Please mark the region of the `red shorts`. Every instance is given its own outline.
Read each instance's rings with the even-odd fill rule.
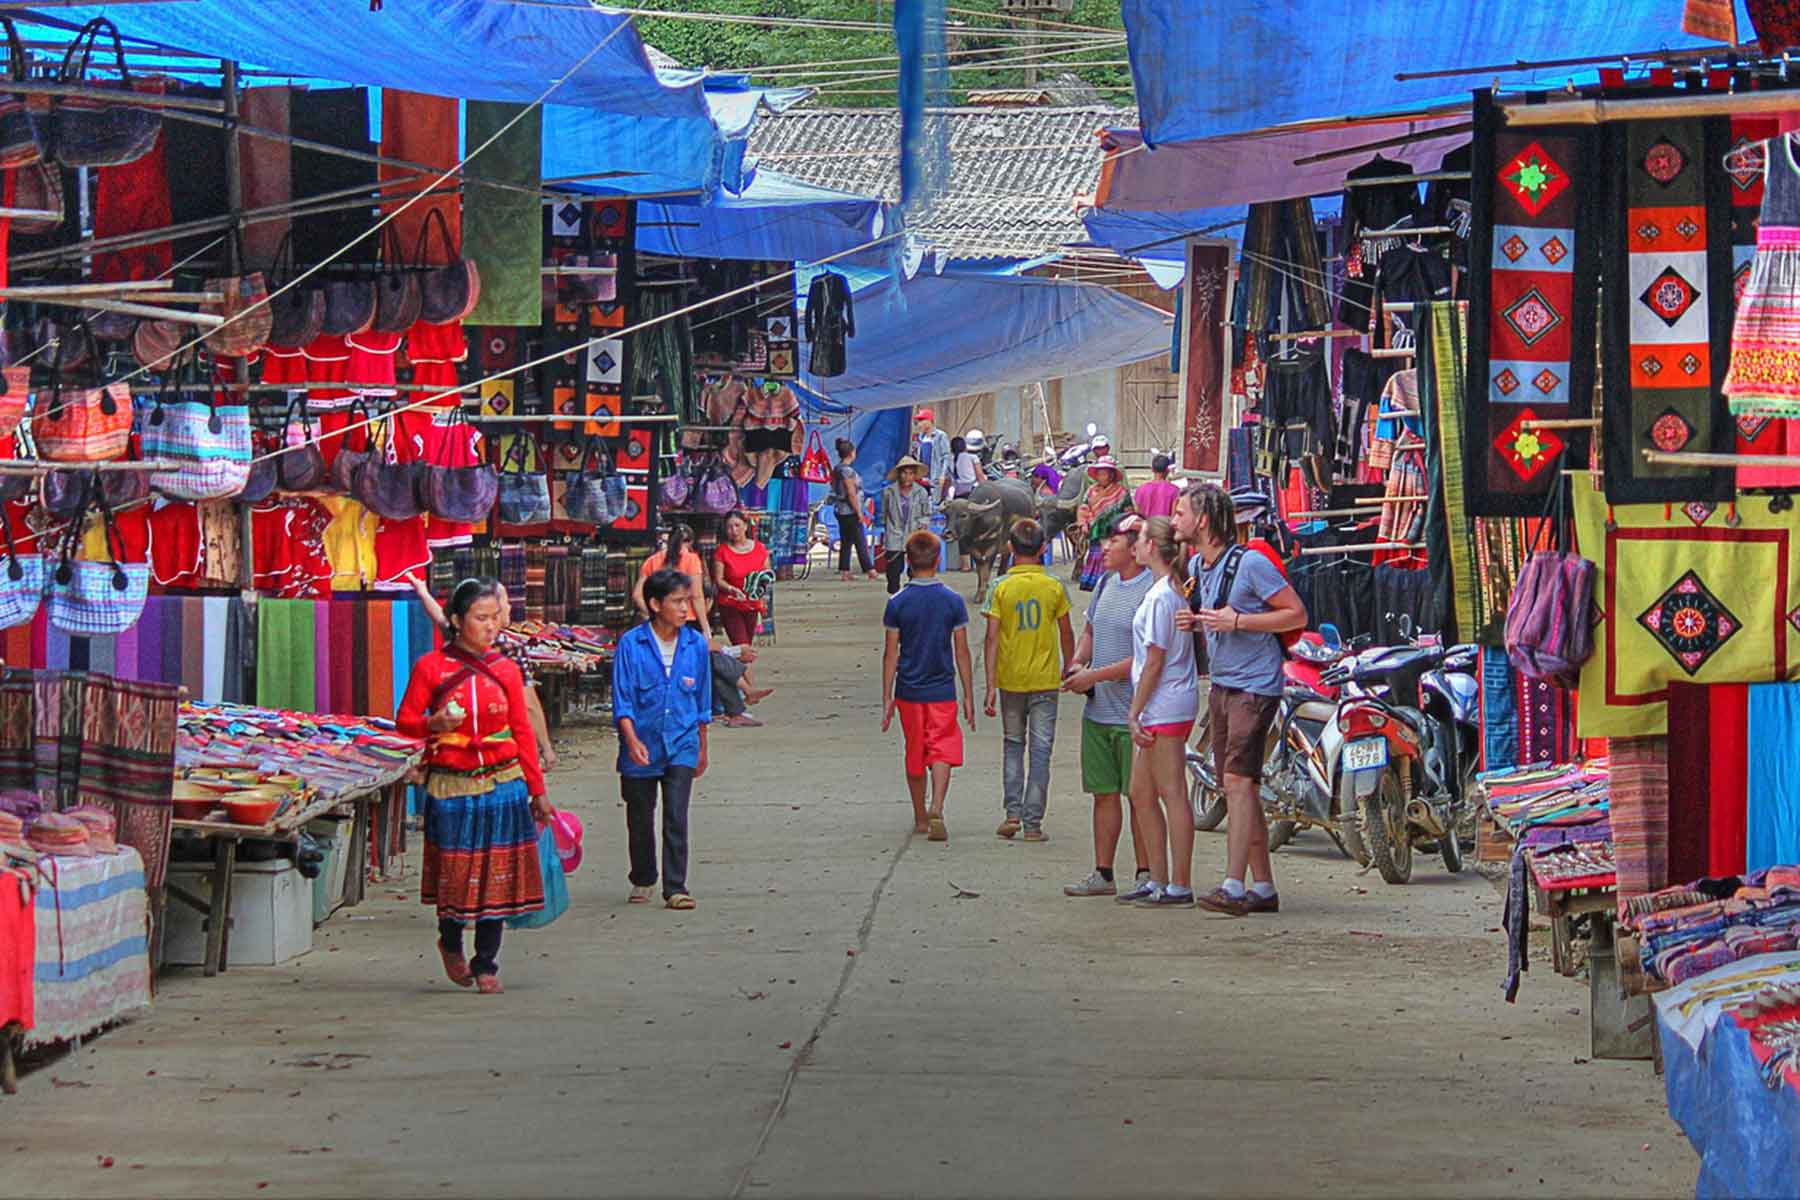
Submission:
[[[1195,721],[1190,721],[1144,726],[1145,731],[1157,737],[1175,738],[1185,743],[1192,731]]]
[[[955,701],[933,702],[912,702],[899,700],[897,706],[905,741],[905,773],[909,776],[923,776],[932,763],[945,763],[953,767],[961,767],[963,760],[963,740]]]

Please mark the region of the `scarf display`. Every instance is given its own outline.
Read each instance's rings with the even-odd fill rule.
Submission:
[[[1669,684],[1669,876],[1674,879],[1741,874],[1745,869],[1749,750],[1749,686],[1741,684],[1700,685],[1676,681]]]
[[[1596,303],[1602,246],[1597,227],[1597,202],[1602,183],[1598,133],[1593,127],[1561,126],[1513,129],[1504,125],[1490,94],[1477,95],[1472,175],[1474,227],[1470,253],[1470,327],[1464,461],[1469,516],[1531,516],[1543,511],[1544,497],[1562,464],[1585,460],[1586,434],[1523,429],[1527,419],[1585,417],[1593,385]]]
[[[38,670],[91,671],[124,679],[179,685],[192,697],[211,701],[244,699],[243,660],[247,610],[241,597],[178,595],[170,594],[148,597],[140,620],[122,634],[99,637],[70,636],[51,625],[43,608],[30,623],[0,631],[0,658],[10,665]]]
[[[470,179],[464,181],[462,254],[480,264],[481,292],[474,310],[466,319],[469,324],[540,327],[543,317],[541,270],[543,247],[543,205],[536,193],[541,181],[542,109],[535,108],[481,154],[477,162],[483,179],[520,185],[528,191],[499,188]],[[472,149],[482,145],[518,113],[520,105],[472,99],[465,104],[465,144]]]
[[[1738,506],[1734,517],[1710,504],[1667,509],[1645,505],[1611,508],[1592,489],[1577,487],[1573,500],[1579,552],[1598,566],[1593,596],[1601,618],[1594,631],[1595,651],[1580,671],[1579,724],[1582,738],[1660,735],[1667,730],[1668,683],[1677,680],[1700,683],[1775,681],[1787,678],[1795,661],[1789,645],[1800,629],[1800,513],[1770,513],[1761,505]]]
[[[1660,889],[1668,883],[1669,752],[1667,737],[1608,738],[1608,750],[1611,763],[1611,822],[1613,830],[1618,893],[1622,903],[1631,897]]]
[[[262,600],[258,606],[256,702],[265,707],[304,713],[349,713],[361,716],[392,717],[403,695],[414,663],[437,645],[438,629],[415,598],[365,598],[330,600]]]
[[[1605,401],[1602,409],[1606,495],[1612,503],[1722,501],[1734,498],[1732,470],[1645,463],[1641,450],[1730,452],[1733,444],[1733,421],[1722,393],[1732,321],[1731,182],[1720,165],[1726,156],[1729,123],[1723,119],[1691,119],[1660,122],[1617,122],[1604,127],[1604,141],[1615,186],[1608,198],[1604,293],[1622,300],[1607,307]]]
[[[1429,468],[1425,529],[1426,553],[1434,579],[1435,600],[1428,618],[1433,628],[1457,631],[1459,637],[1471,636],[1478,625],[1474,547],[1462,459],[1464,439],[1463,423],[1467,393],[1464,349],[1468,325],[1461,307],[1453,303],[1431,303],[1425,306],[1429,335],[1421,340],[1419,374],[1421,411],[1424,418]]]

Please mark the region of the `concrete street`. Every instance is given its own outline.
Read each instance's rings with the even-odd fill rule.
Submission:
[[[1423,858],[1404,889],[1362,874],[1317,833],[1276,855],[1284,912],[1242,921],[1063,898],[1060,889],[1092,866],[1088,803],[1078,790],[1079,700],[1064,702],[1045,845],[998,841],[1000,732],[985,719],[951,792],[947,846],[912,836],[897,731],[879,734],[881,584],[826,577],[782,586],[780,639],[759,666],[780,692],[757,710],[767,729],[718,731],[693,812],[695,912],[629,906],[611,734],[574,730],[552,796],[587,821],[586,864],[570,879],[575,907],[549,930],[507,934],[503,997],[484,998],[444,981],[414,874],[320,928],[312,953],[284,967],[165,974],[155,1011],[35,1073],[5,1102],[0,1158],[10,1195],[275,1196],[1301,1195],[1691,1195],[1696,1160],[1669,1118],[1649,1063],[1588,1062],[1586,982],[1559,979],[1540,958],[1512,1007],[1499,996],[1505,961],[1498,891],[1472,871],[1454,879]],[[1195,881],[1210,887],[1223,868],[1223,835],[1200,834]]]

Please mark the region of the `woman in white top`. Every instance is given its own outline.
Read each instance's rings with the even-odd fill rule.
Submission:
[[[1186,606],[1181,590],[1183,558],[1169,519],[1127,516],[1116,531],[1139,530],[1133,549],[1139,561],[1155,578],[1133,620],[1132,698],[1128,715],[1135,748],[1129,794],[1136,822],[1148,845],[1150,879],[1119,898],[1146,907],[1182,907],[1194,904],[1191,882],[1194,829],[1184,779],[1185,746],[1198,713],[1199,693],[1192,635],[1178,629],[1175,615]]]

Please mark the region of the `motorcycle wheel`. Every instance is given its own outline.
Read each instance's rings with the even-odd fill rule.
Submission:
[[[1281,848],[1294,838],[1299,824],[1292,820],[1278,820],[1269,823],[1268,830],[1268,842],[1269,850],[1273,852]]]
[[[1383,773],[1376,792],[1362,802],[1362,824],[1371,862],[1387,884],[1399,885],[1409,882],[1412,869],[1412,844],[1403,822],[1394,819],[1399,813],[1401,790],[1400,783],[1392,768]]]
[[[1227,813],[1227,803],[1222,788],[1209,786],[1191,761],[1186,764],[1190,781],[1190,802],[1196,831],[1213,831],[1224,823]],[[1199,735],[1192,749],[1205,760],[1211,760],[1211,730],[1203,720]]]
[[[1327,827],[1327,834],[1342,855],[1361,866],[1368,866],[1368,854],[1358,831],[1346,827],[1341,834],[1338,829]]]
[[[1459,874],[1464,868],[1463,854],[1459,838],[1454,830],[1439,840],[1439,848],[1446,869],[1453,874]]]

